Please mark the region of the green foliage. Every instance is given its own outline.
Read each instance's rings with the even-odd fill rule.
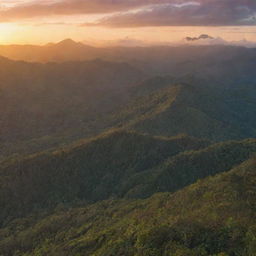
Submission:
[[[255,256],[255,210],[249,202],[256,199],[255,194],[250,193],[256,189],[256,159],[252,158],[228,172],[202,180],[173,194],[167,193],[161,193],[144,200],[114,200],[102,201],[85,207],[65,209],[59,209],[44,216],[32,215],[22,219],[18,219],[8,224],[0,229],[0,255],[9,256],[13,255],[28,256],[32,255],[75,256],[79,255],[112,256],[133,256],[137,255],[168,256]]]
[[[17,154],[22,156],[46,150],[52,150],[71,143],[78,140],[98,135],[112,128],[121,127],[162,136],[175,136],[182,133],[197,137],[218,141],[255,137],[255,96],[254,76],[244,77],[243,73],[238,81],[232,77],[238,74],[225,74],[219,77],[220,69],[214,78],[206,76],[203,80],[182,74],[182,78],[175,78],[167,76],[155,76],[154,72],[148,75],[136,66],[122,62],[109,62],[98,60],[83,62],[53,63],[42,64],[34,63],[16,62],[1,58],[0,65],[1,74],[0,79],[0,91],[1,139],[0,161]],[[169,72],[163,74],[176,74],[177,70]],[[185,56],[190,54],[186,52]]]
[[[243,60],[230,48],[214,47],[210,49],[176,49],[181,55],[171,54],[164,49],[150,53],[146,50],[148,58],[135,49],[129,50],[129,61],[133,55],[143,59],[143,64],[136,60],[136,67],[122,62],[115,63],[98,60],[83,62],[51,63],[44,64],[15,62],[0,57],[0,124],[1,128],[0,169],[0,256],[177,256],[255,256],[256,246],[255,214],[256,210],[256,183],[255,168],[256,136],[256,104],[255,69],[251,62],[251,50],[243,50]],[[189,75],[181,78],[162,77],[158,76],[140,83],[143,79],[156,73],[182,75],[192,70],[199,71],[196,78]],[[68,39],[55,47],[54,54],[60,47],[76,49],[77,44]],[[105,53],[104,57],[117,59],[116,55]],[[214,58],[216,51],[221,54],[221,61]],[[226,141],[210,145],[210,141]],[[239,62],[233,61],[233,56],[239,57]],[[197,56],[193,62],[189,56]]]
[[[118,130],[90,140],[73,147],[51,153],[45,153],[14,161],[7,161],[3,163],[0,172],[0,206],[5,210],[1,212],[1,220],[7,217],[17,216],[17,212],[21,216],[33,210],[39,211],[43,208],[53,208],[60,204],[69,204],[91,202],[114,197],[124,197],[131,190],[129,180],[131,180],[147,170],[156,166],[167,158],[176,155],[184,150],[199,149],[208,145],[208,141],[182,136],[171,138],[155,137],[139,134],[135,132],[129,132]],[[156,191],[152,189],[150,193],[152,194]],[[143,196],[142,192],[138,197]]]
[[[1,221],[15,217],[23,216],[31,211],[40,211],[44,209],[54,209],[58,204],[71,205],[89,203],[110,198],[145,198],[157,192],[175,191],[195,182],[199,179],[221,172],[227,171],[233,167],[249,158],[252,153],[256,151],[256,143],[254,139],[237,142],[226,142],[203,148],[208,145],[208,141],[182,136],[172,138],[156,137],[139,134],[135,132],[126,132],[117,130],[73,147],[60,151],[36,155],[16,161],[5,162],[0,170],[0,205],[3,210],[0,216]]]

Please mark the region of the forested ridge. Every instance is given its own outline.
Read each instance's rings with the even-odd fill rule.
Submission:
[[[0,256],[197,256],[256,256],[256,177],[256,106],[255,49],[223,46],[203,47],[164,47],[100,49],[90,48],[91,54],[85,55],[89,48],[66,39],[62,43],[39,47],[15,46],[14,59],[20,59],[25,54],[29,61],[35,60],[41,63],[10,60],[0,57]],[[10,54],[8,47],[0,47],[0,52]]]
[[[243,255],[254,256],[256,247],[255,240],[256,233],[255,226],[255,189],[256,185],[255,172],[256,163],[255,158],[251,158],[240,165],[229,171],[200,181],[175,193],[160,193],[143,200],[128,199],[103,201],[84,207],[70,208],[60,205],[50,214],[43,213],[16,220],[0,230],[1,240],[0,244],[2,255],[119,255],[172,255],[176,256],[181,255],[207,256],[212,255]]]

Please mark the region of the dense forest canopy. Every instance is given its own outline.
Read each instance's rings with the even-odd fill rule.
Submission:
[[[94,48],[67,40],[60,43],[43,46],[0,46],[0,72],[0,256],[7,256],[161,256],[255,256],[256,250],[256,159],[256,79],[255,75],[256,49],[228,46],[203,46],[111,48]]]

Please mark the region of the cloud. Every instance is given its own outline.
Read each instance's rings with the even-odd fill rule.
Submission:
[[[179,45],[228,45],[244,47],[251,48],[255,48],[256,46],[256,42],[249,41],[245,39],[237,41],[227,41],[220,37],[213,37],[206,35],[200,35],[202,36],[191,38],[195,40],[189,40],[187,39],[192,37],[187,37],[183,39],[183,40],[179,42]]]
[[[192,41],[205,40],[210,39],[210,40],[214,39],[214,38],[206,34],[202,34],[198,37],[186,37],[185,40],[191,42]]]
[[[32,25],[36,27],[45,26],[66,26],[77,25],[76,23],[60,22],[43,22],[41,23],[35,23]]]
[[[85,14],[109,14],[96,23],[84,24],[87,25],[96,25],[114,27],[132,27],[155,26],[228,26],[251,25],[256,25],[256,0],[3,0],[0,5],[0,22],[10,22],[28,18],[35,18],[63,15],[67,16]]]
[[[97,25],[115,27],[132,27],[155,26],[227,26],[256,25],[256,0],[198,0],[193,2],[185,1],[180,1],[180,3],[171,3],[159,4],[146,7],[134,12],[125,12],[101,19],[95,24],[89,24],[92,25]]]
[[[159,3],[159,0],[28,0],[24,1],[16,0],[10,0],[10,2],[4,0],[0,5],[0,21],[13,21],[26,18],[31,18],[43,16],[62,15],[89,14],[100,14],[117,12],[129,10],[146,6]],[[181,0],[161,0],[161,3],[175,2],[179,2]]]

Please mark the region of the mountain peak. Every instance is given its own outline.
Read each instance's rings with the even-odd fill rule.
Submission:
[[[58,43],[57,44],[57,45],[68,46],[78,45],[79,43],[74,41],[74,40],[68,38],[68,39],[63,40]]]

